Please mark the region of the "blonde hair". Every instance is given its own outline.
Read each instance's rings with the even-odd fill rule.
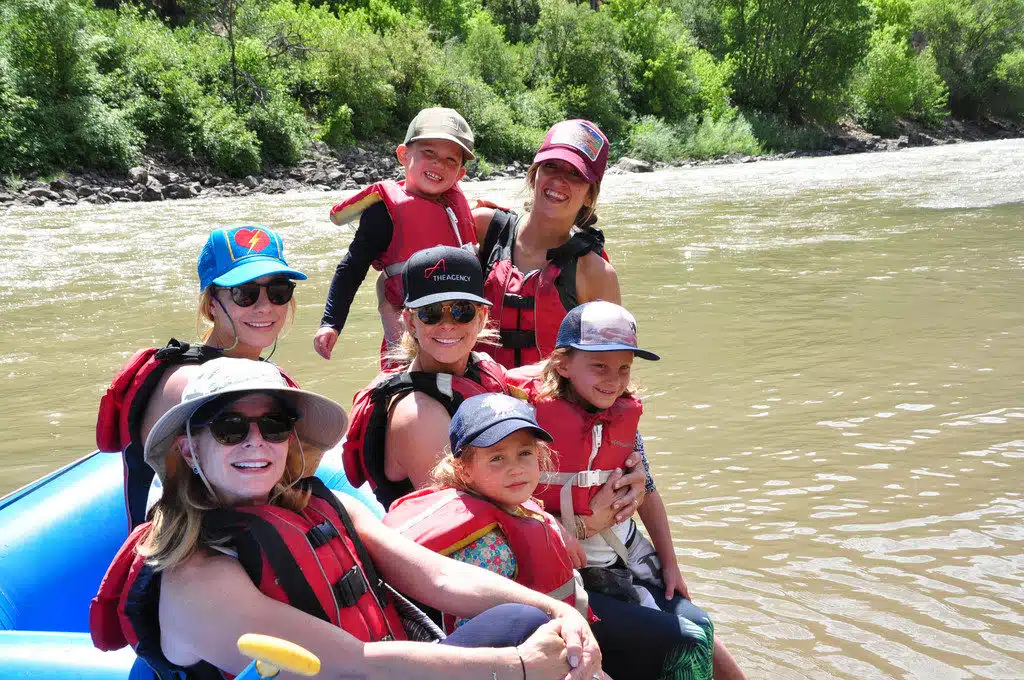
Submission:
[[[570,347],[556,348],[543,363],[540,373],[540,387],[536,398],[548,398],[559,399],[575,403],[582,403],[581,398],[574,388],[570,379],[560,374],[558,368],[566,363],[579,350]],[[620,396],[638,396],[639,386],[631,379],[625,390]]]
[[[137,553],[148,558],[147,562],[158,572],[171,568],[187,560],[201,547],[221,546],[225,540],[214,540],[205,534],[202,526],[205,513],[224,506],[210,492],[198,475],[193,474],[182,453],[179,442],[176,438],[167,456],[163,495],[150,512],[151,525],[145,537],[136,548]],[[309,492],[294,488],[295,483],[304,476],[306,466],[300,444],[294,436],[289,439],[289,448],[284,474],[271,491],[270,504],[298,512],[305,508],[309,500]]]
[[[469,484],[465,474],[465,468],[476,454],[487,449],[482,447],[466,446],[462,448],[460,456],[456,458],[450,447],[446,446],[442,457],[430,472],[430,477],[433,483],[440,488],[452,488],[465,491],[477,492]],[[545,441],[535,438],[539,465],[542,472],[549,472],[555,469],[555,452]]]
[[[215,303],[214,296],[219,287],[212,284],[200,293],[197,303],[196,316],[196,333],[203,343],[207,342],[212,335],[216,325],[215,317],[213,312]],[[293,322],[297,311],[297,302],[294,293],[288,304],[288,312],[284,327],[279,337],[284,336]],[[234,330],[233,334],[237,337]]]
[[[390,346],[385,353],[384,360],[398,367],[408,367],[419,356],[420,348],[418,341],[413,334],[406,321],[404,311],[401,317],[404,330],[398,343]],[[483,313],[484,323],[477,337],[476,343],[498,345],[500,337],[498,330],[489,323],[489,307],[476,302],[478,309],[478,313]],[[415,313],[412,308],[407,308],[410,312]]]
[[[588,197],[590,200],[590,205],[585,205],[580,208],[574,220],[574,226],[581,228],[597,223],[596,204],[600,193],[601,185],[601,179],[589,185]],[[526,177],[526,183],[531,192],[535,189],[536,179],[539,167],[539,163],[535,163],[529,167]],[[531,212],[533,205],[532,196],[525,201],[524,207],[527,212]]]

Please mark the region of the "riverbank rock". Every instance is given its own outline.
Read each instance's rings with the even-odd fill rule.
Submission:
[[[130,169],[128,173],[128,176],[131,181],[136,184],[145,185],[149,177],[147,169],[141,166],[137,166]]]
[[[643,173],[652,172],[654,169],[652,164],[648,162],[627,157],[623,157],[613,166],[623,172],[638,173]]]

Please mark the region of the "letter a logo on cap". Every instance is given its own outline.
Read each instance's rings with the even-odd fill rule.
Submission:
[[[444,259],[442,258],[433,266],[425,269],[424,273],[424,277],[429,279],[430,278],[439,271],[442,272],[446,272],[446,264]]]

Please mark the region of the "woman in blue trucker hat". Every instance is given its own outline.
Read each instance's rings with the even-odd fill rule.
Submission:
[[[271,354],[283,329],[294,315],[296,305],[293,295],[296,280],[307,279],[305,274],[289,266],[284,257],[284,246],[280,235],[263,225],[246,224],[212,230],[199,255],[197,266],[200,294],[196,315],[196,326],[202,342],[193,344],[171,340],[166,347],[140,349],[121,367],[101,401],[97,425],[97,445],[101,451],[120,451],[124,458],[126,507],[130,525],[134,527],[144,520],[152,472],[141,460],[142,443],[159,418],[180,401],[182,389],[201,364],[210,359],[225,356],[258,360],[269,347]],[[310,457],[311,473],[320,457],[314,455]]]

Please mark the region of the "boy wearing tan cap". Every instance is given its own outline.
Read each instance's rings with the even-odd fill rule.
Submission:
[[[428,108],[419,112],[409,125],[404,142],[396,148],[396,155],[407,176],[403,182],[385,181],[373,184],[331,209],[330,218],[338,226],[359,217],[359,225],[346,254],[336,269],[327,298],[320,328],[313,339],[314,348],[324,359],[329,359],[346,320],[352,301],[370,266],[382,271],[383,293],[378,286],[380,312],[384,333],[382,352],[401,337],[400,314],[404,297],[400,276],[405,262],[414,252],[441,244],[474,250],[476,242],[474,221],[468,204],[457,183],[465,174],[465,162],[473,159],[474,135],[467,122],[457,111],[447,108]]]

